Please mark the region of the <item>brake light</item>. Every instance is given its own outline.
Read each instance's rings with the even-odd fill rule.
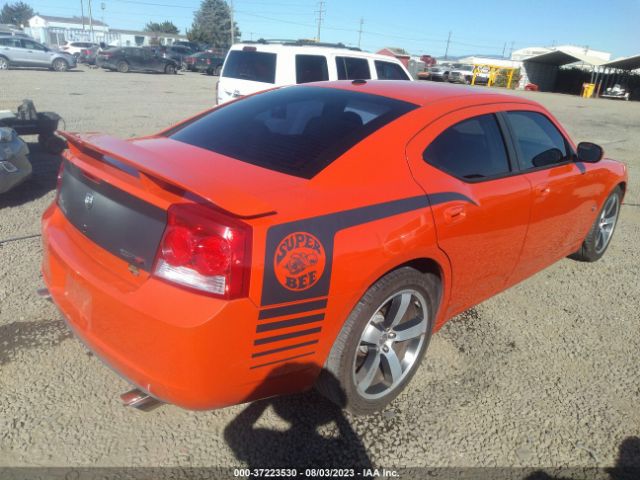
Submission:
[[[198,204],[173,204],[168,211],[168,222],[156,256],[154,275],[169,282],[227,299],[237,298],[248,294],[252,228],[245,223],[228,215],[206,206]]]

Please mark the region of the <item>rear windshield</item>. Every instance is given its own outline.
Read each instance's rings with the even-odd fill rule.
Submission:
[[[413,104],[381,96],[330,88],[303,86],[293,86],[268,92],[228,104],[182,126],[170,133],[170,138],[269,169],[304,178],[311,178],[360,141],[383,126],[417,107]]]
[[[222,75],[223,77],[240,79],[260,82],[265,83],[275,83],[276,66],[276,54],[263,52],[234,50],[230,52],[224,65],[224,69]]]

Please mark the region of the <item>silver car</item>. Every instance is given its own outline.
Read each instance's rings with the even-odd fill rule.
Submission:
[[[12,67],[33,67],[48,68],[57,71],[66,71],[77,66],[75,57],[67,53],[54,51],[35,41],[21,36],[7,35],[0,35],[0,70],[4,70]]]

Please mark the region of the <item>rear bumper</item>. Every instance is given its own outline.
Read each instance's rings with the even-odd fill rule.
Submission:
[[[141,272],[138,277],[127,278],[126,262],[110,255],[91,242],[72,226],[56,206],[52,205],[43,215],[43,277],[52,299],[61,311],[70,327],[83,343],[122,377],[159,400],[190,409],[213,409],[283,392],[283,387],[264,385],[268,370],[250,368],[258,310],[249,299],[226,301],[183,290]],[[292,392],[305,386],[299,383],[287,386]]]

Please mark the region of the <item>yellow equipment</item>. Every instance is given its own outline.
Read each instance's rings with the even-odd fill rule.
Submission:
[[[487,86],[492,86],[495,82],[499,72],[502,70],[508,71],[508,75],[506,88],[510,89],[514,72],[519,69],[515,67],[506,67],[494,65],[486,64],[474,64],[473,77],[471,83],[473,86],[475,83],[475,79],[478,74],[489,74],[489,78]]]

